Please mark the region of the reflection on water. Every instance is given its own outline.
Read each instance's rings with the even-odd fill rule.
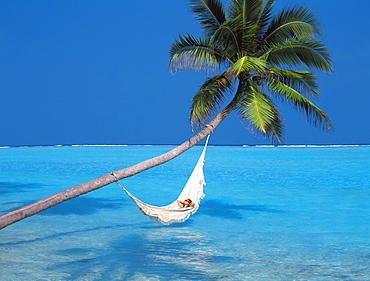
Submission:
[[[206,247],[208,246],[207,239],[201,236],[200,234],[193,231],[189,228],[169,228],[161,227],[163,228],[158,228],[153,231],[146,233],[146,239],[149,253],[155,261],[166,262],[179,265],[186,267],[190,266],[194,269],[201,271],[205,268],[212,254],[212,250]]]
[[[203,234],[190,228],[191,223],[178,225],[173,227],[154,225],[150,222],[138,224],[123,224],[112,226],[83,227],[78,230],[62,232],[62,229],[54,229],[54,234],[45,235],[41,233],[31,239],[24,237],[19,241],[0,243],[3,258],[7,260],[7,276],[4,280],[11,280],[15,278],[19,280],[36,280],[40,279],[51,280],[57,276],[57,280],[217,280],[221,277],[220,270],[216,265],[219,260],[224,258],[218,255],[212,245],[212,241]],[[32,260],[32,263],[26,262]]]
[[[116,249],[123,266],[128,270],[126,278],[132,278],[135,276],[150,276],[155,275],[162,278],[168,278],[168,276],[198,280],[208,279],[207,272],[210,268],[214,255],[213,251],[207,238],[203,237],[200,233],[194,231],[188,227],[152,227],[147,229],[143,229],[140,235],[135,234],[127,236],[124,239],[114,242],[112,246]]]

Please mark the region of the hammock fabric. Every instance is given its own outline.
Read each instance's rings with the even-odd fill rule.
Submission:
[[[170,204],[166,206],[160,207],[154,206],[143,202],[137,198],[133,195],[125,188],[118,182],[117,182],[121,187],[125,191],[138,207],[143,214],[149,216],[152,220],[157,221],[163,224],[168,225],[175,222],[183,222],[189,218],[193,214],[199,209],[200,201],[205,195],[203,191],[203,188],[205,184],[203,168],[205,155],[208,142],[209,136],[208,136],[204,147],[201,155],[196,165],[185,186],[180,194],[176,200]],[[192,207],[182,208],[178,205],[177,200],[183,201],[189,197],[195,205]]]

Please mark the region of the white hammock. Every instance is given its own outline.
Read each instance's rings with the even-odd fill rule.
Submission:
[[[121,187],[130,197],[138,207],[143,214],[149,216],[152,220],[157,221],[163,224],[168,225],[175,222],[183,222],[189,218],[193,214],[197,211],[199,207],[200,201],[205,195],[203,192],[203,188],[205,184],[203,169],[205,154],[208,142],[209,135],[206,140],[205,145],[202,152],[200,157],[196,165],[185,186],[180,194],[176,200],[170,204],[166,206],[160,207],[150,205],[143,202],[134,196],[125,188],[117,181],[117,182]],[[195,205],[192,207],[182,208],[178,205],[177,200],[183,201],[189,197]]]

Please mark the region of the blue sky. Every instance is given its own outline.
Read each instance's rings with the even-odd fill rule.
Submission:
[[[0,146],[9,145],[101,144],[179,144],[192,136],[188,121],[190,100],[206,76],[202,73],[183,71],[172,75],[167,69],[169,58],[168,49],[179,33],[201,34],[186,1],[179,0],[137,1],[68,0],[62,1],[36,0],[30,1],[22,0],[0,1]],[[370,1],[356,0],[349,1],[339,0],[277,0],[276,9],[293,4],[309,5],[321,20],[324,33],[322,38],[333,55],[335,73],[319,75],[321,98],[314,103],[328,113],[336,130],[326,133],[308,124],[303,116],[284,106],[283,110],[286,127],[285,144],[370,144],[370,133],[368,119],[370,77],[368,69],[370,62],[369,19]],[[211,139],[211,144],[269,144],[269,141],[252,135],[233,113],[216,129]]]

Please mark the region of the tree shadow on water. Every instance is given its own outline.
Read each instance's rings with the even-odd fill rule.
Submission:
[[[276,209],[269,208],[263,205],[240,205],[230,204],[226,202],[219,200],[208,200],[201,204],[201,206],[199,214],[229,219],[240,220],[244,218],[243,212],[253,212],[274,213],[283,213],[284,211]]]
[[[114,209],[118,209],[122,207],[127,200],[128,199],[115,199],[99,198],[83,196],[84,197],[78,197],[62,203],[52,207],[40,213],[40,215],[44,215],[48,216],[55,215],[69,215],[73,214],[82,215],[90,215],[96,213],[101,209],[107,209],[105,208]]]
[[[218,280],[219,276],[218,268],[213,263],[233,259],[232,257],[224,256],[219,256],[210,248],[208,239],[188,227],[179,228],[165,227],[148,227],[140,233],[126,235],[121,239],[115,240],[105,247],[105,251],[98,251],[91,249],[92,253],[87,253],[82,250],[76,249],[71,249],[67,251],[61,252],[59,254],[76,258],[72,261],[55,264],[55,269],[60,269],[64,272],[68,272],[73,279],[81,279],[86,278],[93,272],[97,272],[107,280],[111,280],[115,278],[119,280],[145,280],[152,278],[159,280],[177,280],[181,279],[192,280]],[[81,258],[81,252],[84,256],[90,258]],[[54,270],[52,267],[48,270]]]
[[[45,236],[41,233],[39,237],[34,237],[30,239],[20,240],[17,241],[16,239],[10,242],[5,242],[4,244],[1,240],[0,243],[0,247],[7,246],[21,245],[23,244],[30,245],[35,242],[42,242],[50,240],[55,239],[65,238],[69,236],[78,234],[79,236],[87,235],[92,232],[105,230],[110,231],[114,231],[118,228],[133,227],[140,227],[140,225],[136,223],[132,224],[121,224],[105,226],[99,226],[91,228],[79,228],[71,231],[59,232],[48,235]],[[70,249],[66,250],[67,251]]]
[[[13,194],[17,193],[30,192],[36,189],[37,188],[44,187],[44,185],[36,183],[25,183],[5,182],[0,182],[0,195]]]
[[[80,215],[89,215],[97,213],[100,209],[117,209],[122,208],[127,205],[128,199],[122,199],[124,198],[116,199],[98,198],[85,196],[81,196],[67,201],[54,206],[39,213],[39,215],[46,216],[60,215],[65,216],[73,214]],[[12,208],[3,210],[4,213],[34,203],[34,201],[29,201],[9,202],[5,204],[12,205],[16,205]]]

